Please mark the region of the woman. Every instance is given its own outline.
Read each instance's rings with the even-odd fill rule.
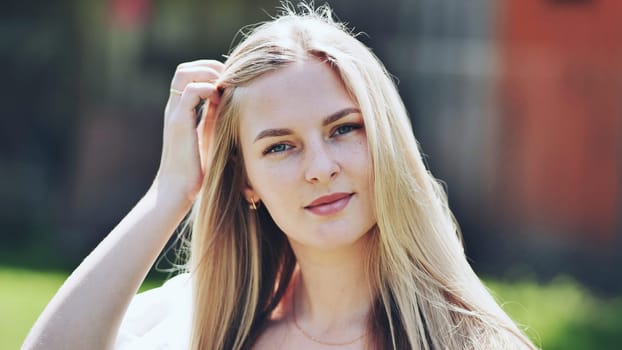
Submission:
[[[180,65],[172,81],[171,94],[165,112],[164,143],[160,168],[151,189],[121,223],[75,271],[44,311],[25,343],[25,348],[93,348],[93,343],[102,347],[224,349],[512,349],[535,348],[498,306],[467,263],[453,216],[448,208],[445,193],[424,166],[404,106],[387,72],[374,55],[339,24],[333,21],[328,6],[314,11],[306,6],[300,15],[288,8],[281,17],[257,27],[231,54],[224,65],[215,61],[198,61]],[[188,273],[166,283],[163,287],[136,297],[128,311],[128,305],[154,260],[192,204],[192,242]],[[196,128],[195,106],[206,99],[203,117]]]

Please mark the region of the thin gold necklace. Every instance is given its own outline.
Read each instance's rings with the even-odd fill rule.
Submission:
[[[327,346],[344,346],[352,344],[358,341],[367,335],[367,331],[352,340],[347,341],[343,342],[330,342],[319,339],[304,331],[298,323],[296,313],[296,304],[294,299],[292,296],[292,302],[293,322],[295,326],[305,337],[314,342]]]

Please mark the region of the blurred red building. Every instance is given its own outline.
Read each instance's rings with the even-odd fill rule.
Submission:
[[[622,0],[506,0],[499,8],[498,46],[500,57],[500,117],[499,144],[504,167],[497,179],[496,188],[505,209],[521,221],[551,227],[554,233],[577,235],[604,243],[614,241],[620,207],[622,153]]]

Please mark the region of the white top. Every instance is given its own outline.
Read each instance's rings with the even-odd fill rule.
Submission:
[[[188,350],[189,346],[192,316],[192,293],[190,275],[186,273],[174,277],[167,281],[160,287],[138,294],[133,298],[123,319],[115,345],[115,350],[144,349]]]

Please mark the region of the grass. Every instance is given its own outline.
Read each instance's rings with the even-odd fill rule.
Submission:
[[[559,278],[543,286],[532,281],[512,282],[503,282],[492,279],[486,279],[486,283],[497,299],[517,323],[522,324],[529,337],[546,350],[599,349],[618,349],[622,339],[622,298],[610,299],[599,299],[573,280],[566,278]],[[0,349],[18,349],[32,324],[67,276],[66,272],[46,272],[0,267],[0,316]],[[140,290],[150,289],[161,283],[160,281],[147,281]]]
[[[26,335],[45,306],[56,292],[68,275],[64,272],[44,272],[9,268],[0,266],[0,349],[19,349]],[[140,290],[152,289],[158,285],[158,281],[146,281]]]
[[[571,279],[566,277],[559,277],[543,286],[531,281],[504,283],[498,281],[488,280],[487,285],[500,302],[503,308],[515,321],[520,324],[530,338],[538,345],[547,350],[570,349],[619,349],[622,341],[622,298],[604,299],[598,298],[582,286]]]

